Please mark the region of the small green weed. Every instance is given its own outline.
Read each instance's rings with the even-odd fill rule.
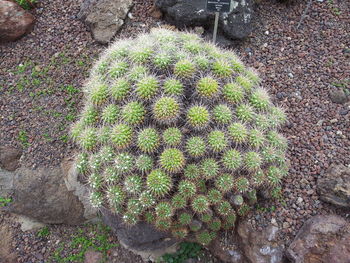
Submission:
[[[328,4],[333,14],[337,16],[341,15],[341,12],[340,8],[334,6],[335,4],[333,0],[328,0]]]
[[[266,213],[274,211],[275,207],[274,206],[268,207],[261,206],[260,204],[256,204],[255,207],[255,208],[257,212]]]
[[[338,16],[341,15],[341,10],[339,8],[335,7],[333,7],[332,10],[333,13]]]
[[[43,133],[43,137],[44,137],[46,141],[51,142],[54,140],[50,135],[48,132],[44,132],[46,133]]]
[[[76,94],[80,92],[80,90],[76,88],[72,85],[67,85],[66,87],[65,85],[65,90],[66,90],[68,94],[72,95]]]
[[[21,77],[16,85],[16,89],[21,92],[23,92],[27,86],[28,88],[30,84],[29,78],[28,80],[26,77]]]
[[[65,117],[66,121],[72,122],[73,121],[76,119],[76,115],[73,113],[68,113]]]
[[[58,126],[58,131],[62,132],[63,131],[67,128],[67,126],[65,122],[61,122]]]
[[[85,66],[85,62],[82,60],[78,60],[76,63],[77,65],[81,67]]]
[[[32,84],[35,86],[40,86],[41,82],[41,80],[37,78],[35,78],[32,80]]]
[[[24,148],[28,148],[31,144],[29,143],[29,139],[26,131],[24,130],[20,130],[18,134],[18,139]]]
[[[62,64],[68,64],[73,60],[65,53],[67,52],[62,51],[64,52],[60,52],[58,55],[58,56],[60,59]]]
[[[37,0],[16,0],[16,1],[23,9],[28,10],[34,7],[34,6],[37,2]]]
[[[0,195],[0,208],[3,207],[4,207],[11,203],[12,202],[12,198],[2,197]]]
[[[118,244],[111,243],[109,239],[109,234],[110,230],[108,227],[101,224],[97,225],[90,225],[89,231],[84,231],[83,229],[79,228],[76,233],[71,236],[71,240],[68,244],[63,244],[55,251],[53,253],[51,257],[51,262],[65,263],[66,262],[83,262],[85,255],[86,251],[91,248],[102,253],[105,261],[107,258],[107,252],[112,248],[118,246]],[[74,253],[67,253],[67,251],[72,251],[70,250],[79,251]],[[61,256],[64,252],[65,256]]]
[[[50,231],[48,227],[46,227],[48,226],[44,227],[37,232],[37,236],[41,238],[42,238],[46,237],[50,235]]]
[[[67,135],[63,135],[60,137],[60,141],[61,140],[65,143],[67,143],[69,140],[69,136]]]
[[[16,67],[16,71],[13,72],[16,74],[21,74],[25,72],[29,67],[33,65],[33,62],[31,61],[26,61],[22,64],[20,64]],[[17,2],[20,0],[16,0]]]
[[[338,82],[332,82],[331,85],[335,87],[341,88],[345,88],[349,86],[347,85],[350,85],[350,79],[344,79]]]
[[[182,242],[179,249],[176,253],[172,254],[165,254],[162,258],[163,261],[167,263],[180,263],[184,262],[188,259],[192,258],[196,258],[200,253],[202,248],[198,243],[186,242]]]

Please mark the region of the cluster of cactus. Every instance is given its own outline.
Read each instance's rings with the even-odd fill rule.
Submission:
[[[282,109],[273,105],[266,90],[260,87],[258,75],[252,69],[246,68],[234,52],[221,49],[194,34],[170,31],[165,29],[154,29],[148,34],[144,34],[135,39],[116,41],[102,56],[92,69],[90,77],[84,87],[86,102],[79,119],[72,127],[71,136],[82,150],[77,159],[77,168],[85,177],[91,189],[90,202],[96,207],[105,207],[120,215],[127,225],[133,225],[141,220],[154,224],[159,230],[172,232],[175,237],[182,239],[189,235],[195,236],[201,244],[207,245],[215,238],[219,230],[234,228],[237,216],[244,216],[256,200],[256,192],[261,188],[279,189],[282,177],[288,172],[285,156],[288,141],[276,131],[287,119]]]

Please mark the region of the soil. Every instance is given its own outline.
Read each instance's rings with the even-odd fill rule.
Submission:
[[[262,202],[247,217],[258,230],[276,220],[281,229],[280,240],[287,246],[307,219],[316,214],[336,214],[346,217],[348,211],[336,208],[320,201],[316,191],[317,178],[332,164],[350,165],[350,103],[338,104],[332,102],[329,97],[330,92],[340,88],[350,91],[350,38],[350,1],[314,1],[298,27],[299,22],[307,5],[307,1],[289,1],[285,3],[266,0],[257,2],[255,9],[254,32],[244,41],[234,41],[232,47],[242,58],[246,64],[258,70],[263,80],[262,85],[268,89],[274,101],[285,108],[290,121],[281,131],[289,140],[288,158],[291,164],[289,175],[284,179],[282,196],[277,202]],[[69,127],[77,117],[82,105],[82,94],[80,88],[88,75],[91,66],[105,46],[95,43],[84,24],[76,19],[81,1],[65,0],[40,0],[36,8],[30,11],[37,19],[34,31],[14,43],[8,43],[0,45],[0,144],[24,149],[20,164],[30,167],[57,165],[66,156],[72,155],[76,148],[68,139]],[[0,254],[18,257],[16,262],[48,262],[61,243],[69,243],[77,228],[63,225],[50,226],[50,237],[43,239],[37,237],[36,232],[23,232],[7,213],[0,212],[0,235],[6,238],[0,241]],[[153,0],[137,0],[126,23],[116,38],[133,36],[165,22],[150,16]],[[111,249],[110,262],[140,262],[140,259],[121,247]],[[6,240],[10,235],[13,241]],[[112,243],[116,240],[109,236]]]

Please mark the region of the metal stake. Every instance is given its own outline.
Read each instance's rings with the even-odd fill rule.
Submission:
[[[214,45],[216,43],[217,33],[218,28],[219,16],[219,12],[215,12],[215,19],[214,26],[213,37],[213,41]]]

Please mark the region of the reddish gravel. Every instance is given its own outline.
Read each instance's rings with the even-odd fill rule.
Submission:
[[[277,208],[275,212],[260,213],[252,215],[253,223],[260,227],[267,224],[274,217],[283,229],[281,239],[289,243],[306,219],[316,214],[336,213],[345,216],[349,216],[348,211],[337,209],[320,201],[316,191],[317,178],[322,175],[331,164],[339,164],[350,165],[350,104],[341,105],[330,102],[329,93],[336,88],[336,84],[342,83],[350,90],[350,40],[349,36],[350,28],[350,1],[320,2],[314,1],[300,27],[295,29],[306,6],[306,2],[299,2],[288,6],[267,1],[263,1],[256,7],[257,20],[254,32],[249,40],[239,46],[238,49],[245,62],[258,70],[263,80],[263,86],[267,87],[277,103],[286,109],[289,119],[289,125],[282,130],[289,140],[289,149],[288,154],[291,164],[290,173],[284,181],[283,199],[275,204],[268,203],[264,206],[270,210]],[[339,9],[340,15],[335,11]]]
[[[79,90],[87,76],[89,68],[98,55],[106,47],[93,41],[88,30],[82,22],[76,19],[76,15],[79,11],[81,1],[72,1],[58,0],[54,1],[40,0],[37,8],[31,11],[37,19],[35,27],[32,33],[13,43],[7,43],[0,46],[0,92],[1,96],[0,105],[1,116],[0,121],[0,145],[11,145],[24,150],[22,164],[30,167],[47,166],[53,166],[59,164],[64,156],[71,155],[76,146],[66,140],[70,125],[80,110],[82,94]],[[127,19],[127,24],[116,37],[130,37],[140,32],[144,32],[152,26],[156,26],[156,21],[147,15],[152,6],[152,1],[143,1],[137,0],[132,11],[132,19]],[[28,140],[21,143],[21,134],[25,134]],[[70,86],[75,87],[78,91],[71,93]],[[21,65],[28,65],[21,71]]]
[[[283,196],[279,202],[260,204],[260,209],[249,215],[249,219],[258,229],[269,223],[272,219],[276,219],[282,231],[280,238],[288,245],[305,220],[316,214],[337,214],[347,216],[348,211],[337,209],[320,201],[316,191],[316,181],[332,163],[350,164],[350,104],[333,104],[329,98],[329,92],[333,90],[340,84],[350,89],[350,37],[350,1],[325,1],[319,0],[313,2],[299,29],[295,29],[306,6],[306,1],[293,1],[289,6],[272,1],[260,1],[256,8],[256,16],[255,29],[250,38],[243,42],[235,42],[233,47],[242,57],[246,64],[255,68],[261,73],[264,86],[268,88],[275,102],[285,107],[289,117],[289,124],[282,130],[289,140],[289,150],[288,155],[291,162],[290,174],[284,180]],[[72,89],[81,87],[91,64],[104,47],[94,42],[84,25],[75,19],[81,1],[65,0],[41,0],[37,9],[32,11],[38,20],[33,32],[15,43],[10,43],[0,46],[0,145],[8,145],[25,148],[21,164],[33,167],[44,165],[58,165],[64,156],[71,154],[75,148],[66,138],[71,120],[79,111],[81,104],[81,93]],[[128,37],[147,30],[160,22],[148,16],[152,0],[143,1],[136,0],[131,16],[117,37]],[[26,241],[20,238],[13,244],[13,248],[26,245],[31,252],[40,251],[35,248],[35,238],[28,236]],[[27,61],[33,62],[22,72],[19,66]],[[58,233],[63,233],[69,228],[57,225]],[[27,262],[38,262],[33,258],[26,256]],[[46,243],[48,251],[51,245]]]

